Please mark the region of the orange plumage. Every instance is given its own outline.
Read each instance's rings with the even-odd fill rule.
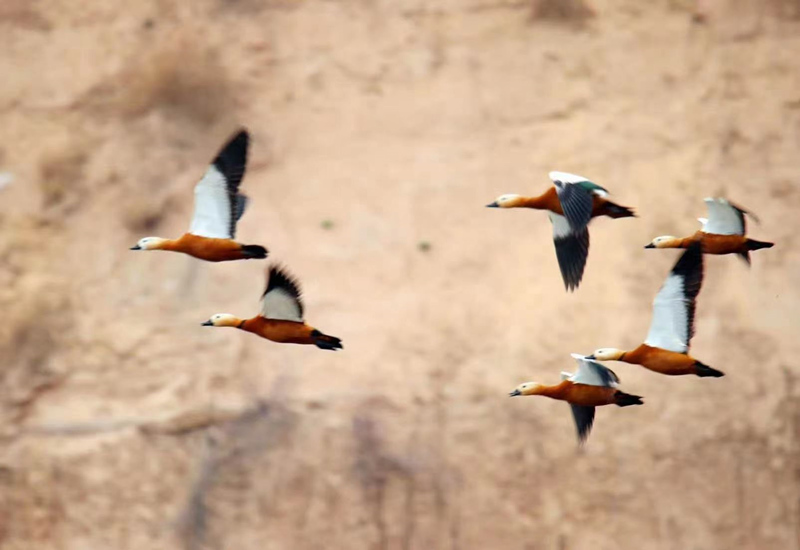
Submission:
[[[626,352],[620,356],[618,360],[626,363],[639,365],[652,371],[667,375],[698,375],[698,366],[703,364],[687,354],[675,352],[643,344],[633,350]]]
[[[214,314],[203,326],[232,327],[252,333],[274,342],[307,345],[315,345],[322,349],[331,350],[342,349],[341,339],[327,335],[306,324],[303,318],[304,311],[299,283],[282,269],[272,265],[268,272],[268,285],[262,296],[260,315],[243,320],[229,314]]]
[[[540,386],[532,391],[529,395],[540,395],[563,401],[576,405],[591,407],[616,404],[616,394],[621,392],[617,389],[613,387],[599,386],[595,386],[583,384],[576,384],[567,380],[565,380],[554,386]]]
[[[215,262],[228,261],[266,257],[259,250],[251,245],[243,245],[230,239],[210,238],[186,233],[177,239],[167,240],[162,243],[159,249],[180,252],[206,261]]]
[[[513,207],[518,207],[542,210],[548,210],[559,215],[565,215],[555,187],[550,187],[546,192],[539,196],[535,197],[520,197]],[[617,204],[597,195],[593,195],[592,213],[591,217],[607,216],[614,218],[634,217],[635,215],[632,209]]]
[[[139,240],[130,250],[161,250],[179,252],[207,261],[215,262],[267,258],[268,250],[260,245],[245,245],[234,241],[237,223],[245,211],[249,199],[238,190],[246,168],[249,135],[246,130],[241,130],[229,140],[215,158],[195,187],[195,208],[189,232],[176,239],[168,239],[157,237],[147,237]]]

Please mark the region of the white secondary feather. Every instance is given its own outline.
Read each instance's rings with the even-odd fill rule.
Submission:
[[[551,212],[547,212],[553,227],[553,239],[564,238],[570,235],[572,231],[569,223],[565,217]]]
[[[570,173],[555,171],[551,171],[548,175],[553,182],[557,181],[561,181],[563,183],[577,183],[587,181],[591,181],[584,177]]]
[[[293,295],[282,288],[276,288],[271,290],[262,298],[261,307],[262,316],[269,319],[303,322],[300,305],[297,300]]]
[[[577,372],[567,379],[574,383],[580,384],[607,387],[617,387],[619,383],[619,379],[614,372],[598,363],[588,359],[584,356],[574,353],[570,355],[577,360],[578,366]]]
[[[686,299],[684,289],[684,276],[670,274],[660,289],[653,302],[653,310],[650,328],[644,344],[680,353],[686,353],[689,347],[688,343],[689,339],[689,304]]]
[[[744,235],[744,230],[743,215],[725,199],[704,198],[707,207],[709,216],[707,221],[704,225],[702,230],[706,233],[725,235]]]
[[[228,239],[232,237],[230,232],[232,211],[225,176],[212,164],[195,187],[195,208],[189,232],[192,234],[204,237]]]

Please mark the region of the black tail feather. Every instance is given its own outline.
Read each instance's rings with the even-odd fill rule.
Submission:
[[[340,338],[324,334],[316,329],[312,331],[311,336],[314,344],[321,349],[328,350],[332,350],[343,349]]]
[[[695,364],[696,374],[700,377],[720,377],[725,376],[723,372],[715,369],[697,361]]]
[[[754,240],[748,238],[747,242],[747,246],[748,250],[758,250],[766,248],[770,248],[774,246],[774,243]]]
[[[643,403],[642,398],[643,397],[625,393],[621,391],[618,391],[614,394],[615,404],[621,407],[624,407],[634,405],[642,405]]]
[[[615,203],[609,201],[605,204],[609,212],[609,216],[615,219],[629,217],[637,217],[633,209],[628,207],[622,206]]]
[[[241,249],[243,254],[246,259],[263,259],[267,257],[268,253],[267,249],[262,246],[258,245],[242,245]]]

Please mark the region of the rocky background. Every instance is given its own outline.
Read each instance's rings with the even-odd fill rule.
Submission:
[[[667,550],[800,548],[800,182],[800,3],[795,0],[536,0],[140,0],[1,0],[0,22],[0,549],[370,549]],[[753,238],[777,242],[773,249],[754,253],[751,270],[735,257],[708,257],[692,354],[728,374],[722,379],[666,378],[629,365],[615,364],[626,391],[646,396],[643,408],[601,408],[589,443],[580,451],[567,405],[542,398],[508,399],[507,393],[521,381],[557,382],[559,371],[575,367],[568,353],[638,346],[648,330],[651,300],[679,254],[641,248],[656,235],[694,233],[708,195],[725,195],[760,215],[748,226]],[[127,251],[143,235],[178,236],[189,226],[193,186],[218,147],[242,124],[254,135],[243,188],[253,200],[239,227],[239,240],[263,244],[303,282],[308,322],[344,340],[343,353],[275,344],[244,334],[198,326],[214,312],[254,315],[264,283],[264,262],[208,264],[175,254]],[[544,212],[484,209],[501,193],[537,194],[547,189],[552,168],[587,175],[641,215],[636,219],[595,221],[585,281],[575,294],[564,293]]]

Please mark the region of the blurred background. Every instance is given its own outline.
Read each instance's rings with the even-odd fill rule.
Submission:
[[[793,0],[144,0],[138,2],[1,0],[0,16],[0,548],[5,549],[655,549],[800,549],[800,285],[798,149],[800,142],[800,2]],[[575,365],[569,354],[603,347],[634,348],[647,334],[651,301],[679,253],[642,249],[657,235],[690,236],[705,213],[704,196],[725,196],[760,215],[748,232],[777,246],[754,254],[751,269],[734,256],[707,258],[692,354],[728,375],[721,379],[659,376],[632,365],[612,364],[628,392],[646,396],[643,408],[600,408],[588,445],[579,451],[568,405],[545,399],[506,397],[517,384],[531,380],[551,384]],[[343,353],[276,344],[234,331],[199,327],[212,313],[257,314],[265,262],[203,263],[179,254],[129,252],[143,236],[177,237],[189,228],[194,185],[221,144],[243,124],[253,136],[243,190],[253,199],[236,235],[243,242],[264,245],[303,282],[308,322],[344,341]],[[608,188],[617,202],[637,208],[639,219],[596,219],[584,282],[574,295],[564,292],[545,212],[485,209],[501,193],[539,194],[549,187],[548,170],[577,172]]]

